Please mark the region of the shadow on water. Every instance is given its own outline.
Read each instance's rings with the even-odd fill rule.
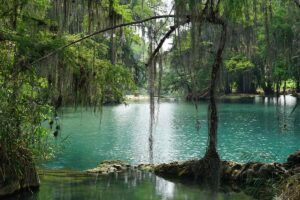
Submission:
[[[115,200],[173,200],[210,200],[211,198],[210,193],[200,188],[199,185],[183,184],[171,182],[147,172],[135,171],[124,174],[116,174],[109,176],[90,176],[83,173],[75,172],[68,172],[60,170],[53,170],[40,174],[41,182],[40,188],[37,192],[31,193],[30,192],[24,193],[9,198],[6,200],[22,200],[52,200],[61,199],[68,200],[70,199],[75,200],[92,199]],[[217,200],[250,200],[252,198],[242,193],[217,193]]]

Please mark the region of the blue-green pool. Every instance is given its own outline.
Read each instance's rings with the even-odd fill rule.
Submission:
[[[65,108],[60,119],[61,127],[61,132],[57,139],[52,139],[57,145],[64,141],[63,146],[55,159],[47,163],[47,167],[54,168],[69,168],[82,170],[95,167],[102,160],[118,159],[127,161],[133,164],[149,162],[148,134],[149,130],[149,102],[137,102],[126,105],[104,106],[102,115],[95,113],[91,110],[85,108],[74,110],[74,108]],[[285,161],[287,155],[300,148],[300,108],[296,109],[294,113],[290,114],[297,100],[293,96],[280,97],[277,103],[276,98],[263,98],[259,97],[234,101],[223,101],[219,103],[219,131],[218,146],[222,159],[244,162],[248,161],[279,162]],[[182,102],[162,102],[159,106],[159,111],[155,127],[153,153],[155,163],[167,162],[175,160],[185,160],[202,157],[205,151],[207,140],[207,106],[205,102],[199,103],[200,128],[198,132],[195,127],[196,113],[193,104]]]

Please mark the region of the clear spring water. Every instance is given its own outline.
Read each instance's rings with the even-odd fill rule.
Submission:
[[[127,105],[103,106],[102,118],[90,110],[69,108],[64,109],[62,117],[60,118],[61,132],[56,140],[52,138],[57,145],[63,143],[63,147],[59,152],[56,158],[45,165],[51,168],[69,168],[82,170],[95,167],[102,160],[121,159],[133,164],[149,162],[148,132],[149,128],[149,102],[140,102]],[[219,103],[219,109],[218,148],[222,159],[244,162],[248,161],[283,162],[289,154],[300,148],[300,108],[296,109],[294,113],[290,114],[296,103],[297,99],[290,96],[282,97],[277,102],[275,98],[262,98],[258,97],[241,101],[224,101]],[[195,107],[191,104],[182,102],[162,102],[159,107],[159,112],[155,128],[153,153],[155,163],[167,162],[175,160],[185,160],[202,157],[205,151],[207,140],[207,103],[199,103],[200,128],[198,132],[195,127],[196,115]]]
[[[120,159],[133,164],[149,162],[148,134],[149,124],[149,105],[146,101],[127,105],[104,106],[102,116],[94,113],[90,110],[82,109],[65,108],[60,119],[61,132],[57,138],[48,138],[57,145],[58,154],[55,159],[45,164],[45,168],[69,168],[77,170],[82,170],[95,167],[101,160]],[[296,109],[294,113],[290,114],[296,103],[297,99],[287,95],[278,100],[270,98],[255,98],[242,101],[224,101],[219,103],[219,135],[218,148],[222,159],[244,162],[248,161],[279,162],[285,161],[288,154],[300,148],[300,108]],[[131,200],[193,200],[210,200],[209,192],[202,189],[197,185],[190,185],[171,182],[158,177],[150,173],[135,172],[131,174],[93,177],[84,175],[77,172],[64,172],[58,171],[52,171],[40,176],[41,184],[39,192],[33,193],[26,193],[11,197],[12,199],[33,200],[64,199],[62,200],[76,199]],[[200,130],[195,129],[196,115],[195,107],[191,104],[182,102],[162,102],[159,107],[159,112],[155,128],[153,153],[155,163],[183,160],[202,157],[205,151],[207,139],[207,103],[200,103],[198,112],[200,117]],[[249,200],[253,198],[241,193],[229,193],[219,192],[217,200]]]

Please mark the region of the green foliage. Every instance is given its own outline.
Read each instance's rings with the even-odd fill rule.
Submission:
[[[13,174],[21,175],[22,169],[26,163],[38,162],[52,157],[54,149],[49,142],[49,138],[54,136],[40,124],[46,119],[52,119],[57,114],[57,110],[63,105],[77,105],[101,107],[103,103],[122,102],[125,93],[136,88],[131,71],[132,66],[127,66],[119,58],[115,65],[109,61],[110,47],[111,40],[106,34],[85,40],[62,51],[57,52],[48,58],[32,66],[31,63],[64,45],[82,37],[92,20],[89,12],[76,13],[77,18],[67,16],[62,13],[56,13],[57,6],[65,6],[61,4],[55,4],[55,1],[41,0],[27,0],[5,1],[1,0],[0,15],[0,121],[1,128],[0,133],[0,162],[8,164],[1,166],[1,171],[9,176]],[[134,55],[131,46],[140,42],[140,37],[131,29],[125,28],[121,31],[116,32],[117,55],[122,55],[124,50]],[[132,21],[134,14],[130,8],[131,4],[115,0],[112,6],[118,21]],[[104,10],[101,24],[108,20],[108,9],[109,1],[101,1],[101,7],[95,2],[92,12],[96,15],[96,8]],[[66,10],[70,10],[77,6],[81,9],[85,4],[79,4]],[[99,24],[93,23],[93,31]],[[73,1],[66,1],[68,7]],[[73,19],[83,19],[75,23]],[[132,62],[133,56],[127,59]],[[61,11],[65,10],[60,7]]]
[[[125,99],[123,99],[124,95],[124,91],[129,91],[129,90],[133,91],[135,89],[135,85],[132,78],[132,75],[128,69],[121,65],[113,65],[115,66],[110,65],[106,65],[104,69],[103,77],[101,77],[101,81],[103,82],[104,86],[104,100],[103,98],[104,103],[109,103],[114,102],[119,103]]]
[[[280,57],[276,59],[274,63],[275,68],[274,73],[275,76],[282,80],[286,78],[288,74],[287,68],[288,66],[287,60],[284,58],[280,58]]]
[[[248,10],[251,4],[251,1],[247,0],[223,0],[225,1],[221,1],[221,13],[226,16],[226,18],[230,20],[230,21],[239,22],[246,22],[245,16],[245,14],[248,14],[249,16],[249,10]],[[249,21],[247,22],[248,24],[249,22]]]
[[[1,170],[7,177],[12,176],[21,176],[23,167],[32,164],[31,159],[34,158],[36,162],[50,158],[52,154],[52,150],[47,142],[49,132],[41,126],[41,122],[52,114],[52,108],[47,103],[46,99],[41,98],[47,91],[48,86],[47,81],[43,78],[38,76],[34,73],[25,72],[21,73],[15,72],[13,59],[13,50],[6,45],[1,45],[0,55],[6,55],[6,58],[1,57],[0,74],[0,124],[1,128],[0,133],[0,159],[3,164],[0,168]]]
[[[246,70],[250,70],[250,69],[254,68],[254,64],[248,58],[243,55],[237,54],[224,61],[225,67],[229,72],[234,72]]]

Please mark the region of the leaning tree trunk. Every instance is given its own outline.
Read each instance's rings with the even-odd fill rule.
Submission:
[[[217,191],[219,186],[220,179],[220,175],[221,161],[219,155],[217,151],[217,137],[218,119],[216,101],[215,97],[217,82],[219,75],[220,69],[222,62],[222,54],[225,46],[226,36],[227,31],[226,30],[226,26],[225,22],[221,19],[214,16],[208,20],[214,24],[221,25],[222,28],[220,40],[218,48],[213,66],[212,65],[211,80],[209,93],[210,97],[209,99],[208,116],[208,126],[209,130],[208,145],[206,153],[203,159],[206,161],[207,167],[206,171],[207,173],[205,181],[208,185],[213,191]]]

